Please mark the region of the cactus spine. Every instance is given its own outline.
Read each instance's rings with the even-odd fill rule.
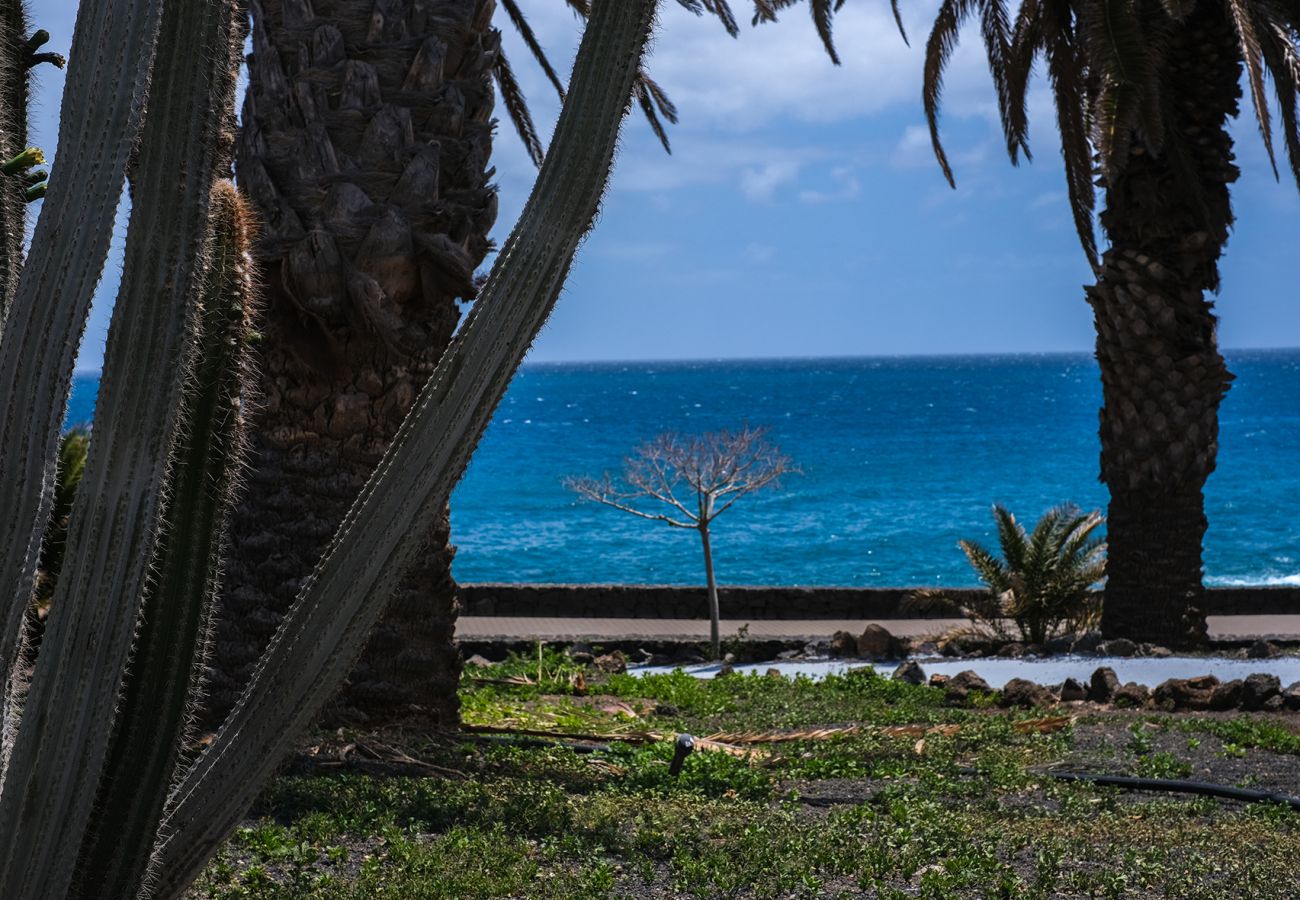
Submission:
[[[98,416],[81,489],[74,504],[65,559],[8,765],[23,777],[6,779],[0,797],[0,833],[6,836],[5,854],[0,857],[0,894],[8,900],[66,897],[87,833],[110,744],[120,688],[131,652],[157,539],[165,485],[180,416],[182,374],[191,369],[188,337],[195,329],[195,301],[205,275],[210,199],[217,171],[227,163],[239,45],[232,2],[169,2],[163,8],[152,75],[155,84],[167,86],[151,97],[132,171],[132,209],[121,283],[111,325],[97,407]],[[14,310],[23,315],[40,302],[25,301],[33,265],[28,263]],[[49,199],[68,187],[62,145]],[[82,5],[78,26],[113,1]],[[4,372],[10,333],[0,345],[0,373]],[[87,60],[79,51],[74,57],[74,73]],[[169,745],[177,736],[168,734],[157,739]]]
[[[59,442],[77,347],[109,245],[114,215],[141,121],[161,9],[161,0],[99,0],[81,5],[73,41],[74,51],[61,106],[59,155],[14,298],[0,331],[0,508],[6,512],[0,519],[0,673],[9,676],[14,670],[22,643],[22,626],[29,607],[43,530],[49,518]],[[17,710],[6,695],[0,765],[12,754],[8,738],[16,724]]]
[[[134,897],[144,884],[166,798],[185,742],[185,728],[194,700],[223,543],[225,513],[238,478],[252,378],[248,346],[253,314],[252,218],[248,206],[230,181],[221,181],[213,188],[208,272],[201,295],[201,311],[190,357],[196,361],[186,387],[183,416],[169,474],[167,506],[155,555],[155,574],[147,587],[131,668],[124,684],[115,731],[101,779],[100,793],[83,847],[72,898]]]
[[[154,80],[169,87],[150,103],[133,182],[134,200],[122,286],[114,312],[94,434],[47,630],[0,792],[0,895],[9,900],[103,896],[177,897],[211,857],[284,751],[345,675],[433,514],[438,514],[528,347],[550,312],[603,193],[653,15],[656,0],[596,0],[552,147],[524,214],[502,253],[462,338],[449,351],[280,632],[230,720],[169,797],[165,821],[150,813],[177,768],[176,746],[195,654],[202,641],[202,601],[212,587],[198,569],[211,570],[224,489],[209,482],[213,471],[229,483],[238,431],[228,422],[236,365],[201,366],[200,335],[243,326],[243,318],[222,299],[231,282],[209,287],[206,325],[191,308],[223,244],[208,241],[211,211],[225,208],[222,190],[211,196],[233,92],[233,66],[240,44],[230,1],[166,2]],[[58,348],[74,344],[85,322],[84,277],[103,261],[104,170],[121,178],[126,160],[112,154],[92,166],[83,156],[95,139],[82,125],[119,138],[133,129],[119,101],[141,97],[134,82],[117,80],[79,53],[70,76],[78,140],[65,144],[36,236],[47,235],[24,275],[0,349],[0,504],[0,522],[0,600],[25,611],[38,536],[49,510],[49,483],[70,373]],[[148,0],[101,0],[83,5],[75,46],[135,60],[153,43]],[[112,888],[97,881],[99,861],[114,851],[133,858],[110,872]],[[155,710],[155,698],[171,724],[144,734],[140,717]],[[154,835],[162,835],[157,869],[140,883]],[[86,102],[105,84],[112,85],[102,110]],[[32,355],[43,348],[56,358],[48,365]],[[90,253],[89,259],[59,259],[71,252]],[[116,789],[125,779],[141,797]],[[124,675],[134,646],[137,669]],[[121,685],[122,724],[114,726]]]

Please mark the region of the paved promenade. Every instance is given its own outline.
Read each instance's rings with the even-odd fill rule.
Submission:
[[[680,619],[502,617],[471,616],[459,618],[456,628],[457,637],[464,640],[588,640],[707,641],[709,636],[708,620]],[[966,624],[965,619],[918,619],[822,620],[786,620],[726,621],[722,623],[723,638],[733,637],[741,626],[748,625],[748,636],[753,639],[792,640],[826,639],[840,629],[857,634],[874,621],[896,635],[912,637],[940,633],[954,626]],[[1300,615],[1242,615],[1238,616],[1211,616],[1208,621],[1211,638],[1221,640],[1252,640],[1258,638],[1300,640]]]

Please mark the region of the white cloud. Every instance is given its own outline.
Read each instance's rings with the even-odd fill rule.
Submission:
[[[841,165],[831,169],[830,178],[834,185],[833,189],[824,191],[810,189],[806,189],[800,192],[799,197],[802,202],[812,204],[828,203],[851,200],[857,197],[861,189],[861,185],[852,167]]]
[[[771,200],[777,188],[794,181],[798,177],[800,164],[792,160],[780,160],[754,168],[747,168],[740,173],[740,187],[746,198],[753,202],[766,202]]]
[[[935,164],[929,131],[926,126],[914,125],[906,127],[896,144],[891,163],[898,168],[911,168]]]

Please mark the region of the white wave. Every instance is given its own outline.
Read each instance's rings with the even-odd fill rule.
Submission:
[[[1291,586],[1300,587],[1300,573],[1284,575],[1269,575],[1244,578],[1224,577],[1209,577],[1205,579],[1207,586],[1226,587]]]

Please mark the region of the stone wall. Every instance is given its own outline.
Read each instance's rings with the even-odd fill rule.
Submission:
[[[697,586],[602,584],[501,584],[481,583],[459,585],[461,616],[601,618],[707,619],[706,588]],[[790,619],[915,618],[921,616],[900,612],[900,603],[914,588],[866,588],[767,586],[720,587],[720,606],[725,619]],[[1210,589],[1207,593],[1209,614],[1300,614],[1300,587],[1234,587]],[[955,588],[947,593],[955,600],[979,592]]]

